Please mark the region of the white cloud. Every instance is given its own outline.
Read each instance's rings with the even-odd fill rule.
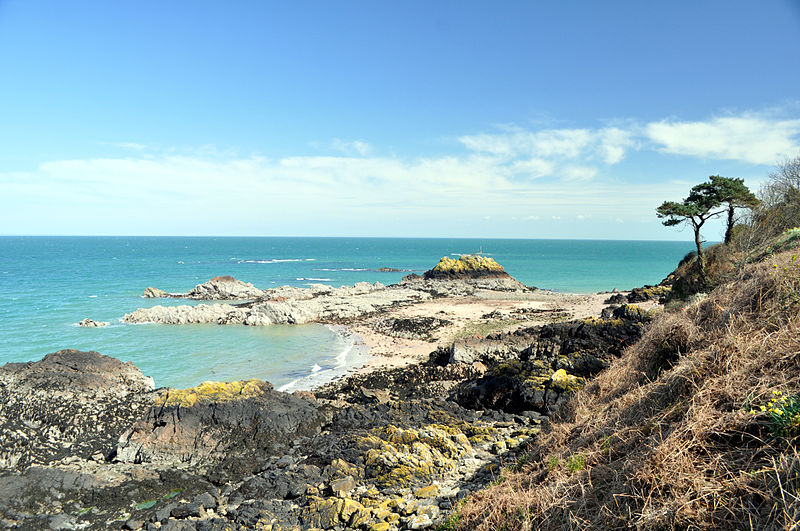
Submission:
[[[596,168],[583,166],[567,166],[562,171],[563,178],[568,181],[584,181],[593,179],[597,174],[598,170]]]
[[[133,142],[101,142],[100,145],[109,145],[120,148],[130,150],[137,151],[141,151],[147,149],[147,145],[139,143]]]
[[[492,134],[469,135],[460,137],[459,141],[469,150],[504,157],[518,157],[549,158],[553,157],[562,158],[574,158],[580,155],[593,139],[590,131],[585,129],[554,129],[535,132],[519,130],[513,132]]]
[[[736,160],[756,164],[771,165],[788,156],[795,154],[800,148],[800,120],[778,120],[752,114],[745,114],[737,117],[714,118],[708,121],[680,122],[660,121],[647,124],[645,131],[646,136],[658,145],[662,151],[675,154],[718,159]]]
[[[0,173],[0,225],[5,233],[87,233],[81,228],[97,222],[109,233],[126,234],[296,234],[451,235],[474,236],[488,226],[483,217],[517,237],[551,237],[597,235],[605,225],[608,236],[618,233],[623,222],[626,236],[633,237],[632,226],[651,227],[634,234],[639,237],[660,238],[681,237],[659,225],[653,210],[662,200],[684,198],[693,180],[621,178],[630,167],[615,168],[631,150],[650,150],[649,157],[660,158],[655,149],[688,155],[770,163],[781,149],[796,148],[800,120],[772,120],[745,115],[736,118],[714,119],[704,122],[655,122],[642,129],[633,124],[591,129],[508,130],[459,138],[468,151],[415,158],[377,156],[366,141],[334,141],[342,155],[265,157],[243,156],[233,150],[220,151],[213,146],[185,149],[143,147],[121,156],[48,161],[29,172]],[[511,220],[554,220],[560,223],[500,223]],[[549,234],[536,233],[538,225],[548,226]]]
[[[363,157],[369,154],[371,150],[371,146],[367,142],[360,140],[347,141],[336,138],[332,141],[332,146],[335,150],[348,155],[358,155]]]
[[[598,132],[599,142],[598,150],[604,162],[609,165],[617,164],[623,160],[627,150],[636,145],[631,131],[612,127],[603,129]]]

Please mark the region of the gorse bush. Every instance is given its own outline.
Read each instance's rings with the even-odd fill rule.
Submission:
[[[795,437],[800,436],[800,396],[796,395],[789,396],[780,391],[774,390],[772,392],[774,396],[768,403],[757,408],[750,409],[750,413],[754,415],[768,415],[770,420],[769,424],[771,433],[777,437]]]

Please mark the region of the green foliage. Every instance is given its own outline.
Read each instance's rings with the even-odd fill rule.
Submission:
[[[789,396],[780,391],[773,391],[773,398],[766,404],[750,410],[751,414],[758,415],[767,414],[769,419],[769,428],[774,437],[795,437],[800,435],[800,396],[796,395]]]
[[[461,517],[461,509],[466,501],[466,498],[462,498],[458,503],[456,507],[447,517],[436,529],[436,531],[455,531],[458,529]]]
[[[725,236],[725,244],[731,242],[735,220],[734,213],[736,208],[753,208],[760,202],[756,197],[744,184],[743,180],[739,178],[729,178],[715,175],[709,177],[709,181],[693,186],[689,194],[682,202],[666,201],[656,209],[657,215],[665,226],[674,226],[686,223],[693,227],[700,277],[702,285],[706,282],[706,261],[703,251],[700,231],[706,221],[723,213],[727,213],[727,224]]]
[[[708,182],[697,185],[691,189],[690,198],[698,196],[725,206],[725,212],[727,212],[727,222],[724,243],[729,244],[732,238],[734,223],[734,213],[736,208],[753,208],[759,204],[759,200],[745,185],[741,178],[729,178],[716,175],[710,177]]]
[[[586,465],[586,460],[585,456],[578,454],[570,456],[566,459],[566,467],[569,472],[573,473],[581,471],[585,469]]]

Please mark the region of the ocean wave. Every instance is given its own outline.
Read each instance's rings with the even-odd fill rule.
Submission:
[[[257,260],[240,260],[236,263],[245,263],[268,264],[278,263],[293,262],[300,262],[305,260],[297,258],[299,259],[279,259]]]
[[[332,280],[328,278],[309,278],[299,277],[295,279],[298,281],[314,281],[325,282],[329,282]]]
[[[366,268],[314,268],[313,271],[326,271],[333,272],[342,271],[355,272],[370,271]]]
[[[326,326],[336,334],[336,339],[341,345],[341,350],[332,358],[315,363],[308,375],[297,378],[278,388],[278,391],[285,392],[314,389],[345,375],[351,370],[362,365],[367,359],[368,349],[358,337],[345,328],[337,326]]]

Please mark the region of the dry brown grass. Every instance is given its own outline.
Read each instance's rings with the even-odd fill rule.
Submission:
[[[531,449],[527,466],[508,474],[502,483],[472,496],[463,507],[459,529],[495,530],[562,529],[800,529],[800,440],[771,437],[766,414],[752,415],[749,407],[766,403],[777,389],[790,395],[800,394],[800,264],[790,253],[747,268],[737,280],[714,291],[709,298],[678,313],[661,315],[639,343],[568,402]]]

